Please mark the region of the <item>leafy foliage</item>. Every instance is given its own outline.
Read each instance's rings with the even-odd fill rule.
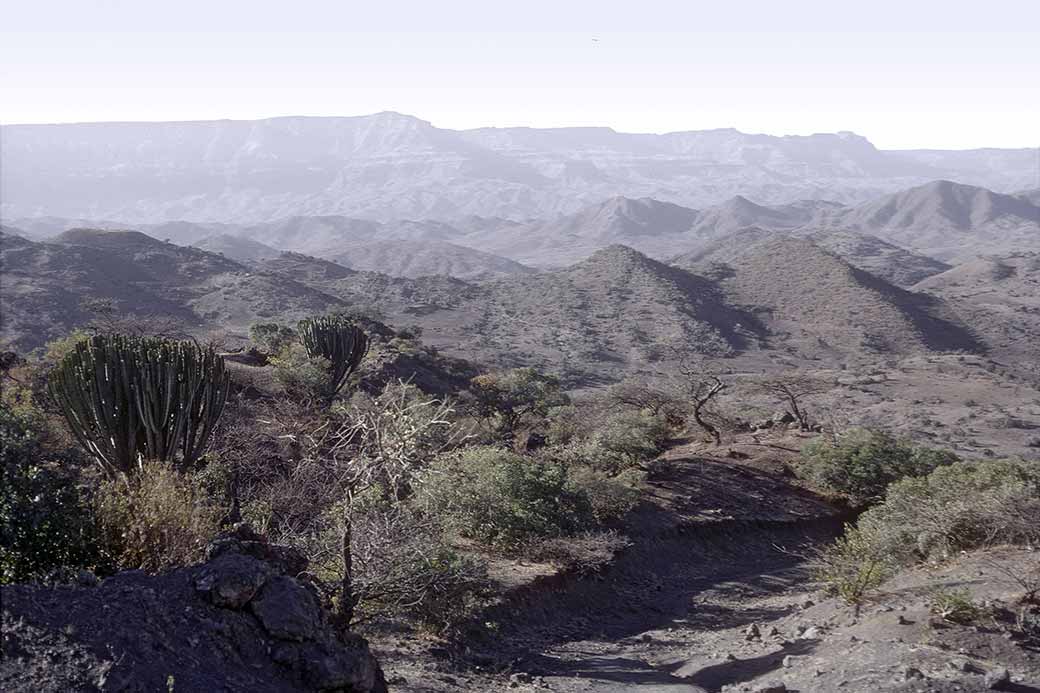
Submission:
[[[6,403],[0,403],[0,459],[3,477],[0,481],[0,583],[20,582],[40,578],[57,569],[96,568],[103,563],[88,503],[74,477],[68,460],[47,460],[39,444],[39,422],[27,414],[13,411]]]
[[[504,372],[481,375],[471,379],[471,391],[474,397],[474,408],[477,416],[492,423],[499,432],[512,436],[526,417],[544,418],[553,407],[566,405],[569,400],[555,377],[543,374],[532,368],[520,368]]]
[[[483,446],[468,448],[444,460],[431,478],[430,497],[451,517],[461,535],[501,548],[515,549],[531,539],[571,534],[594,523],[593,509],[587,494],[570,482],[567,466],[530,459],[505,450]]]
[[[875,503],[882,499],[889,484],[903,478],[927,474],[938,467],[955,463],[958,459],[952,452],[924,447],[916,447],[885,432],[865,429],[853,429],[834,442],[819,437],[803,448],[803,461],[798,470],[800,474],[822,489],[847,496],[856,504]]]
[[[140,569],[156,572],[197,562],[204,558],[206,545],[219,531],[222,510],[213,505],[190,476],[159,462],[145,461],[135,476],[103,480],[97,495],[96,512],[105,542],[120,567],[126,569]]]

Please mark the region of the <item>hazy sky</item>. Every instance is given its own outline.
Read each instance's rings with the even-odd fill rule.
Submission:
[[[415,115],[442,127],[607,125],[623,131],[653,132],[724,127],[779,135],[855,130],[883,148],[1040,146],[1040,3],[1036,1],[829,0],[825,2],[656,1],[402,1],[83,0],[19,2],[0,0],[0,121],[7,123],[115,120],[247,119],[281,115],[356,115],[391,109]]]

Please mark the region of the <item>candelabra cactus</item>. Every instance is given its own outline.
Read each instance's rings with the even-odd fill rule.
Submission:
[[[109,473],[131,473],[140,458],[176,462],[189,468],[200,458],[222,412],[228,392],[230,380],[222,358],[211,348],[203,348],[193,342],[117,335],[98,335],[78,343],[49,375],[48,386],[77,440]]]
[[[331,364],[329,391],[333,396],[342,389],[350,375],[357,369],[368,350],[369,343],[367,335],[351,321],[339,316],[304,319],[299,324],[299,333],[303,344],[310,356],[326,358]]]

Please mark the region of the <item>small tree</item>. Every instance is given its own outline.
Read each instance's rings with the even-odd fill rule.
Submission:
[[[481,375],[472,379],[470,389],[475,399],[475,409],[478,416],[489,422],[494,422],[496,429],[511,438],[525,417],[533,416],[544,418],[553,407],[565,405],[569,400],[555,377],[540,373],[532,368],[520,368],[499,373]]]
[[[810,428],[810,422],[804,406],[804,399],[813,395],[824,393],[830,389],[829,384],[822,380],[802,373],[793,373],[766,379],[760,382],[760,387],[763,392],[777,398],[786,405],[799,424],[800,430],[807,432]]]
[[[716,446],[721,445],[721,431],[707,419],[707,407],[728,386],[721,378],[706,368],[700,355],[688,350],[675,350],[678,361],[676,369],[680,375],[680,384],[690,402],[691,415],[698,426],[710,436]]]

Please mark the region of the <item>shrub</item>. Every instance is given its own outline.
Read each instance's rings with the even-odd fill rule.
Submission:
[[[525,418],[543,418],[555,407],[566,405],[570,401],[555,377],[542,374],[532,368],[520,368],[504,372],[477,376],[471,380],[470,389],[474,399],[474,411],[477,416],[493,424],[498,432],[511,436]]]
[[[896,567],[891,557],[884,552],[872,536],[856,526],[847,525],[843,536],[817,554],[814,568],[815,576],[828,593],[840,597],[853,605],[861,602],[866,593],[876,588],[892,575]]]
[[[443,460],[430,482],[430,495],[453,522],[460,534],[492,546],[514,550],[532,539],[572,534],[594,521],[592,506],[587,496],[570,481],[567,467],[521,456],[505,450],[489,447],[471,447]]]
[[[25,412],[15,412],[5,403],[0,403],[0,526],[0,584],[38,579],[57,569],[99,568],[104,566],[88,504],[72,472],[69,459],[47,460],[39,444],[39,421]]]
[[[799,473],[815,485],[827,491],[845,495],[858,504],[874,503],[882,498],[889,484],[903,478],[927,474],[938,467],[955,463],[958,459],[952,452],[922,447],[915,447],[884,432],[864,429],[854,429],[840,438],[836,443],[820,438],[806,445],[802,453],[803,459],[798,468]]]
[[[290,344],[275,356],[270,358],[275,379],[290,398],[303,401],[318,401],[326,399],[330,396],[329,374],[333,365],[328,359],[311,356],[303,345],[295,342]]]
[[[280,353],[297,340],[297,333],[290,327],[274,323],[254,323],[249,330],[250,339],[262,352],[270,356]]]
[[[571,428],[571,424],[565,422],[573,415],[569,414],[559,417],[550,428],[550,440],[554,442],[566,440],[565,444],[557,444],[551,450],[551,457],[571,466],[586,466],[611,475],[616,475],[634,467],[639,467],[658,456],[665,446],[669,431],[664,415],[654,415],[646,411],[624,411],[609,415],[597,425],[580,421],[578,415],[574,414],[574,434],[563,435],[564,430]]]
[[[966,589],[954,590],[941,590],[934,591],[929,600],[929,608],[932,613],[949,622],[966,625],[976,622],[984,614],[984,609],[972,601],[970,592]]]
[[[936,557],[946,558],[957,551],[1002,543],[1033,543],[1040,540],[1040,524],[1035,519],[1040,516],[1040,463],[1008,460],[986,460],[975,462],[964,462],[938,468],[926,477],[905,479],[892,485],[884,503],[861,516],[860,526],[869,528],[886,551],[905,563]]]
[[[844,536],[821,553],[818,575],[829,589],[850,601],[855,601],[900,567],[935,558],[946,558],[959,551],[1006,543],[1034,544],[1040,540],[1040,526],[1035,519],[1040,516],[1040,463],[1008,460],[987,460],[975,462],[961,462],[937,468],[926,477],[904,479],[890,486],[884,502],[863,514],[855,527],[848,527]]]
[[[222,513],[201,492],[190,475],[181,473],[165,464],[157,462],[144,462],[134,476],[109,479],[101,484],[97,498],[96,511],[106,545],[121,568],[157,572],[203,560],[206,544],[218,533]]]
[[[575,467],[571,469],[570,480],[571,484],[585,494],[589,501],[594,519],[601,524],[608,524],[618,521],[637,505],[641,495],[638,487],[645,475],[633,469],[612,477],[602,472],[586,467]]]
[[[383,502],[374,493],[366,499],[356,500],[351,511],[352,591],[357,604],[354,615],[357,622],[385,616],[411,616],[425,626],[441,632],[469,616],[489,588],[485,563],[479,560],[461,555],[445,541],[443,524],[437,517],[409,504]],[[323,549],[310,551],[312,555],[329,557],[319,568],[322,579],[342,583],[343,563],[338,559],[343,531],[344,508],[339,504],[326,513],[327,528],[319,540]]]
[[[595,530],[568,537],[553,537],[535,542],[529,549],[529,555],[538,560],[552,561],[567,570],[585,574],[597,572],[611,563],[618,552],[631,545],[631,541],[626,537],[613,530]]]

